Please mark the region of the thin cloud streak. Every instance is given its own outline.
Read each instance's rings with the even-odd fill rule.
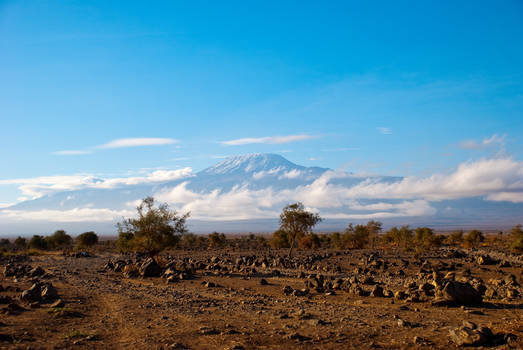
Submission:
[[[479,150],[487,148],[498,144],[502,148],[504,148],[506,135],[499,136],[495,134],[488,138],[484,138],[482,141],[478,142],[475,140],[465,140],[460,143],[459,147],[463,149],[475,150]]]
[[[300,135],[273,136],[266,137],[254,138],[243,138],[226,141],[221,142],[222,144],[230,146],[237,146],[251,144],[280,144],[306,140],[316,138],[316,136],[302,134]]]
[[[377,127],[377,129],[381,134],[388,135],[392,134],[392,132],[390,128],[386,127]]]
[[[91,154],[93,153],[92,151],[84,150],[65,150],[61,151],[58,151],[50,153],[53,155],[64,156],[83,155]]]
[[[97,148],[104,149],[125,148],[129,147],[152,146],[167,145],[176,143],[180,142],[178,140],[170,138],[123,138],[121,139],[117,139],[96,147]]]

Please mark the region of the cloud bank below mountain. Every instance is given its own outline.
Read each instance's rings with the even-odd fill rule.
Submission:
[[[481,159],[460,164],[456,169],[445,174],[436,174],[426,177],[408,177],[385,181],[380,177],[362,177],[347,172],[322,169],[319,175],[311,179],[310,169],[298,166],[279,156],[272,158],[264,156],[240,156],[225,161],[199,173],[193,173],[190,168],[175,170],[158,170],[144,175],[106,179],[89,176],[40,177],[31,179],[2,180],[1,184],[17,184],[24,194],[35,197],[52,195],[61,191],[81,191],[70,197],[81,196],[84,189],[110,190],[132,188],[139,185],[152,185],[150,194],[160,201],[168,203],[181,212],[191,212],[191,219],[213,222],[277,218],[282,207],[291,202],[300,201],[310,210],[317,212],[326,219],[354,220],[420,217],[436,217],[442,209],[437,207],[439,202],[475,198],[483,202],[523,204],[523,163],[510,158]],[[134,207],[141,198],[133,198],[115,207],[106,207],[102,201],[71,208],[44,208],[25,210],[12,207],[0,209],[0,218],[5,221],[90,222],[111,222],[135,214]],[[232,188],[213,187],[213,178],[227,179],[236,175]],[[210,183],[205,188],[195,189],[194,184],[203,177]],[[276,186],[283,181],[290,181],[298,185],[281,188]],[[251,185],[253,181],[266,181],[264,187]]]

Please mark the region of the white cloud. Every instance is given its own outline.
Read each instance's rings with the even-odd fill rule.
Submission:
[[[128,147],[149,146],[167,145],[172,144],[179,142],[178,140],[170,138],[124,138],[120,139],[117,139],[96,147],[103,149],[124,148]]]
[[[386,127],[377,127],[377,130],[382,134],[388,135],[393,133],[392,132],[390,128]]]
[[[89,175],[76,175],[50,176],[4,180],[0,180],[0,185],[18,185],[24,196],[32,198],[37,198],[49,194],[62,191],[70,191],[85,188],[113,188],[122,186],[133,185],[144,183],[150,183],[170,181],[192,176],[193,173],[191,168],[186,168],[175,170],[157,170],[143,176],[135,177],[121,177],[104,179]]]
[[[485,159],[475,162],[462,163],[455,172],[447,175],[438,174],[425,178],[408,177],[399,182],[389,184],[385,183],[375,183],[370,179],[355,186],[341,190],[356,198],[422,198],[432,200],[454,199],[478,196],[487,196],[508,190],[523,192],[523,162],[519,162],[508,159]]]
[[[62,150],[64,151],[59,151],[53,152],[50,154],[63,156],[76,155],[83,155],[92,154],[92,151],[84,150]]]
[[[498,193],[494,193],[487,195],[487,199],[491,201],[506,201],[516,203],[523,203],[523,192],[500,192]]]
[[[117,218],[126,217],[135,215],[135,211],[123,210],[113,210],[102,208],[98,209],[94,208],[75,208],[70,210],[42,210],[34,211],[12,210],[4,210],[0,211],[0,217],[17,221],[36,221],[59,222],[106,222],[115,220]]]
[[[279,177],[280,179],[284,178],[288,179],[292,179],[297,178],[303,175],[303,172],[299,170],[295,169],[288,171],[283,174]]]
[[[304,134],[300,135],[275,136],[256,138],[243,138],[220,142],[225,145],[234,146],[250,144],[280,144],[306,140],[315,138],[315,136],[307,135]]]
[[[282,167],[278,167],[266,171],[264,170],[257,172],[252,175],[253,179],[258,180],[263,178],[267,176],[275,175],[281,172],[283,169]]]
[[[244,185],[234,187],[228,191],[216,190],[204,192],[192,191],[189,186],[192,172],[189,168],[172,171],[158,170],[141,177],[102,179],[87,176],[65,177],[54,177],[14,180],[9,181],[19,181],[27,192],[43,193],[61,188],[81,188],[85,187],[108,188],[146,182],[158,182],[181,178],[187,178],[182,184],[152,194],[158,200],[167,202],[181,212],[191,212],[191,218],[202,220],[240,220],[264,218],[277,218],[282,207],[291,202],[300,201],[311,210],[318,211],[323,218],[354,219],[373,219],[435,215],[437,210],[430,204],[435,201],[473,197],[480,197],[489,201],[508,201],[516,203],[523,203],[523,163],[509,158],[480,159],[479,161],[462,163],[452,172],[424,177],[407,177],[392,183],[380,182],[378,177],[370,177],[354,185],[343,185],[343,181],[332,180],[354,178],[355,176],[342,171],[328,171],[311,183],[290,189],[276,190],[271,187],[253,190]],[[63,211],[46,210],[27,212],[8,210],[0,210],[2,215],[21,220],[37,219],[42,220],[85,221],[83,220],[106,221],[135,213],[133,209],[139,202],[122,203],[122,211],[105,209],[85,208]],[[292,178],[300,175],[298,171],[282,173],[281,169],[276,168],[254,176],[261,178],[270,174]]]
[[[437,211],[431,206],[430,201],[482,196],[485,200],[523,202],[523,163],[508,159],[484,159],[479,161],[461,164],[455,171],[448,174],[437,174],[424,178],[407,177],[400,181],[392,183],[382,183],[376,178],[369,178],[358,184],[350,187],[332,183],[332,179],[352,177],[348,174],[340,171],[328,171],[312,183],[292,189],[276,190],[269,188],[258,190],[250,190],[244,186],[237,186],[227,192],[217,190],[210,192],[193,192],[187,188],[188,182],[154,195],[159,199],[168,202],[186,211],[192,211],[194,218],[209,220],[231,220],[276,217],[283,206],[294,201],[301,201],[309,208],[313,208],[326,218],[364,219],[434,215]],[[372,203],[362,204],[362,200]]]

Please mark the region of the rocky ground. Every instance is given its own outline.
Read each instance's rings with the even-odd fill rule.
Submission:
[[[0,349],[82,349],[207,349],[302,348],[319,349],[350,348],[358,349],[453,348],[470,345],[503,349],[523,348],[523,260],[521,256],[490,250],[466,250],[445,248],[419,256],[399,251],[366,250],[298,252],[293,259],[285,258],[285,252],[178,251],[162,255],[154,261],[145,256],[101,253],[90,256],[79,254],[73,256],[55,255],[3,257],[0,262]]]

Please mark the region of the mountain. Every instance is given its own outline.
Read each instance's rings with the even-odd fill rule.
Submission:
[[[512,225],[523,219],[523,203],[517,203],[488,201],[481,197],[427,199],[423,194],[406,195],[397,191],[398,184],[403,184],[404,178],[388,176],[360,176],[346,172],[317,167],[307,167],[295,164],[278,154],[251,154],[230,157],[210,167],[196,173],[188,172],[172,180],[154,179],[141,179],[137,181],[112,181],[108,179],[99,179],[88,183],[75,190],[58,192],[16,204],[0,211],[8,216],[0,222],[0,234],[4,231],[10,218],[20,218],[10,223],[9,229],[16,227],[22,230],[37,222],[42,227],[58,227],[79,230],[94,228],[114,234],[114,222],[123,216],[132,215],[134,208],[139,200],[151,195],[170,204],[181,211],[191,211],[190,228],[196,231],[218,230],[241,231],[270,231],[276,227],[279,210],[285,205],[294,201],[301,201],[327,219],[323,223],[323,229],[341,229],[350,221],[356,222],[376,218],[388,224],[416,224],[450,226]],[[415,188],[426,183],[426,181],[406,186]]]

